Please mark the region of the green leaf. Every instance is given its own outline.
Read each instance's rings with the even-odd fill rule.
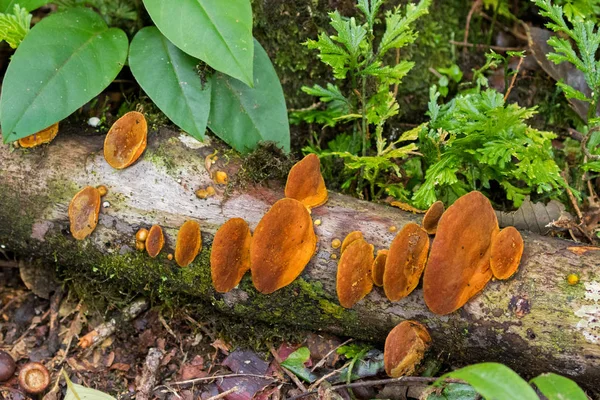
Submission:
[[[14,6],[18,4],[21,7],[25,9],[30,12],[50,2],[46,0],[0,0],[0,13],[5,13],[9,12],[13,10]]]
[[[426,400],[476,400],[480,398],[476,391],[470,385],[454,383],[452,383],[445,386],[441,393],[433,393],[429,395]]]
[[[545,373],[531,380],[530,383],[534,384],[542,394],[550,400],[587,400],[588,398],[581,388],[573,381],[565,377],[552,373]]]
[[[240,80],[251,87],[253,82],[253,67],[252,11],[250,0],[179,0],[175,2],[160,0],[143,0],[145,6],[155,24],[168,39],[179,48],[190,55],[203,61],[216,70]]]
[[[12,13],[0,13],[0,41],[5,40],[14,50],[21,43],[30,30],[31,20],[32,16],[25,8],[21,8],[19,5],[15,5]]]
[[[290,136],[286,105],[282,88],[275,71],[268,56],[260,44],[255,40],[254,61],[254,88],[250,88],[237,80],[220,73],[215,73],[212,78],[212,92],[211,107],[208,124],[211,130],[218,136],[238,151],[245,152],[253,150],[260,141],[270,141],[274,142],[288,152],[290,148]]]
[[[534,390],[522,378],[509,368],[499,363],[480,363],[463,368],[444,375],[439,379],[449,378],[460,379],[468,383],[481,395],[487,400],[517,399],[524,400],[539,400]]]
[[[289,355],[280,365],[284,367],[289,370],[302,379],[307,382],[312,382],[315,380],[315,376],[305,367],[305,363],[309,360],[310,356],[310,350],[306,347],[301,347]]]
[[[210,109],[211,89],[210,80],[204,83],[196,71],[198,60],[181,51],[163,36],[156,27],[146,27],[139,31],[131,42],[129,65],[134,76],[140,85],[156,105],[178,126],[198,140],[203,140]]]
[[[421,0],[417,5],[410,3],[406,6],[406,11],[404,17],[400,13],[400,9],[396,8],[393,12],[389,11],[386,15],[386,29],[382,38],[379,51],[380,57],[390,49],[395,48],[400,48],[415,41],[418,34],[412,30],[411,24],[420,17],[428,13],[428,8],[432,0]]]
[[[67,374],[63,370],[63,375],[66,381],[67,385],[67,391],[64,400],[115,400],[115,398],[101,391],[85,387],[81,385],[72,383]]]
[[[557,82],[556,81],[556,85],[562,89],[567,99],[575,99],[587,102],[591,102],[593,100],[589,98],[585,95],[585,94],[578,90],[568,85],[561,81]]]
[[[126,61],[128,42],[126,34],[120,29],[108,27],[101,17],[90,9],[78,8],[48,16],[36,25],[19,46],[10,63],[3,82],[0,104],[1,124],[4,142],[11,142],[35,133],[65,118],[101,92],[114,80]]]

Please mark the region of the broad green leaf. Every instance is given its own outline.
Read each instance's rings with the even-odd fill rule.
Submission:
[[[255,40],[254,63],[254,88],[251,88],[239,81],[221,73],[215,73],[212,78],[212,93],[210,114],[208,124],[212,132],[240,152],[246,152],[256,148],[259,141],[270,141],[274,142],[288,152],[290,148],[290,133],[286,106],[282,88],[276,73],[267,54],[259,43]]]
[[[74,8],[66,11],[48,16],[35,26],[25,38],[16,51],[10,63],[4,78],[0,100],[1,124],[4,142],[11,142],[39,131],[65,118],[105,89],[115,78],[126,61],[128,46],[127,36],[121,29],[109,28],[100,16],[91,10],[83,8]]]
[[[209,114],[210,106],[211,88],[210,81],[203,83],[195,68],[199,61],[183,52],[175,46],[154,27],[146,27],[139,31],[131,42],[129,60],[129,65],[134,76],[140,85],[157,106],[178,126],[198,140],[203,140]]]
[[[451,383],[444,387],[441,393],[435,393],[429,394],[426,400],[476,400],[480,398],[476,391],[470,385],[454,383]]]
[[[155,24],[168,39],[179,48],[190,55],[203,61],[216,70],[240,80],[250,86],[253,82],[253,61],[252,12],[250,0],[179,0],[175,2],[162,0],[143,0],[146,8]]]
[[[534,390],[521,378],[511,369],[499,363],[480,363],[463,368],[444,375],[439,379],[450,378],[460,379],[471,385],[484,399],[489,400],[520,399],[518,400],[539,400]]]
[[[542,394],[550,400],[587,400],[588,398],[581,388],[573,381],[565,377],[552,373],[545,373],[531,380],[530,383],[534,384]]]
[[[0,0],[0,13],[5,13],[13,11],[14,6],[18,4],[20,7],[24,8],[28,11],[32,11],[48,3],[48,0]]]
[[[31,21],[32,15],[25,9],[16,4],[11,13],[0,13],[0,41],[5,40],[14,50],[21,43],[30,30]]]
[[[315,376],[306,368],[305,363],[309,360],[310,356],[310,350],[306,347],[301,347],[289,355],[281,364],[281,365],[289,370],[302,379],[307,382],[312,382],[315,380]]]

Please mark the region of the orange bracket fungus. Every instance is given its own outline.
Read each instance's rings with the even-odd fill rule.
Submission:
[[[58,132],[59,128],[58,122],[34,134],[18,140],[19,146],[23,148],[32,148],[43,144],[50,143],[56,136]]]
[[[474,191],[461,197],[451,206],[444,213],[440,219],[424,274],[423,289],[425,302],[431,311],[440,315],[448,314],[460,308],[472,297],[483,289],[492,276],[492,272],[490,268],[490,258],[492,237],[499,231],[496,215],[488,199],[481,192]]]
[[[363,239],[363,235],[361,231],[353,231],[348,234],[343,241],[341,245],[341,248],[340,253],[343,253],[348,246],[354,241],[359,239]]]
[[[175,251],[175,260],[180,267],[185,267],[192,263],[202,247],[202,243],[200,226],[196,221],[188,220],[181,227],[178,233]]]
[[[445,210],[444,204],[440,201],[437,201],[431,205],[424,216],[421,226],[427,233],[431,235],[435,235],[437,228],[438,222]]]
[[[524,243],[521,235],[516,228],[510,226],[503,229],[497,234],[493,238],[491,246],[490,267],[495,278],[503,280],[510,278],[518,269],[521,258],[524,248]]]
[[[144,115],[136,111],[132,111],[125,114],[114,123],[106,136],[104,143],[104,156],[109,165],[116,169],[122,169],[127,167],[134,163],[141,155],[146,148],[147,140],[147,123]]]
[[[363,239],[358,239],[351,243],[342,255],[338,264],[336,287],[338,298],[341,305],[346,308],[351,308],[359,301],[371,292],[373,285],[371,269],[374,261],[374,247]]]
[[[315,252],[317,240],[313,227],[313,223],[308,210],[301,202],[290,198],[285,198],[276,202],[260,221],[255,229],[250,248],[252,280],[257,290],[264,294],[269,294],[289,284],[301,274]]]
[[[92,233],[97,226],[101,202],[100,192],[95,187],[87,186],[77,193],[70,202],[68,212],[70,223],[70,230],[74,238],[78,240],[83,240]]]
[[[418,322],[407,320],[398,324],[388,335],[385,342],[384,351],[384,367],[387,374],[391,377],[395,378],[412,374],[417,366],[420,362],[431,343],[431,338],[426,328]]]
[[[146,251],[150,257],[155,258],[159,254],[162,249],[164,245],[165,241],[162,229],[159,225],[153,225],[148,232],[147,238],[145,242]]]
[[[249,226],[245,220],[241,218],[234,218],[227,221],[217,232],[214,237],[211,252],[210,262],[211,266],[211,274],[213,285],[216,291],[222,293],[228,292],[237,286],[246,272],[250,269],[250,247],[252,238]]]
[[[222,171],[216,171],[214,177],[214,182],[218,184],[226,185],[228,182],[228,176],[226,172]]]
[[[372,267],[372,279],[374,284],[379,287],[383,286],[383,280],[386,262],[389,251],[387,250],[379,250],[374,260]]]
[[[289,172],[285,188],[285,196],[299,201],[305,205],[309,209],[317,207],[324,204],[328,198],[328,194],[323,177],[320,170],[320,161],[317,155],[313,154],[309,154],[293,166]]]
[[[409,295],[417,286],[426,264],[429,247],[429,238],[426,232],[414,223],[408,223],[401,230],[393,240],[388,253],[383,276],[383,285],[385,293],[390,301],[397,301]]]

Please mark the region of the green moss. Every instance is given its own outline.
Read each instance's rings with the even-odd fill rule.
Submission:
[[[81,188],[76,185],[72,182],[66,179],[58,178],[48,181],[48,195],[51,202],[56,203],[68,201],[78,192]]]

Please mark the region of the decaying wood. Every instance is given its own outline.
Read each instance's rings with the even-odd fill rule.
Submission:
[[[330,255],[340,253],[329,245],[334,238],[343,239],[349,231],[358,230],[378,249],[387,248],[395,234],[387,230],[391,226],[401,227],[407,222],[420,220],[422,216],[404,212],[386,205],[370,203],[331,193],[328,203],[312,211],[313,218],[323,222],[315,228],[319,239],[317,252],[296,284],[267,296],[256,293],[248,284],[223,295],[215,293],[206,281],[195,275],[185,291],[212,303],[222,311],[272,322],[283,323],[381,342],[392,327],[404,319],[415,319],[426,325],[432,333],[434,349],[456,365],[485,361],[500,361],[527,375],[553,371],[569,376],[589,387],[600,380],[600,255],[594,251],[579,253],[568,250],[575,243],[524,232],[525,251],[519,272],[507,282],[490,282],[483,292],[458,311],[442,317],[430,313],[424,303],[420,288],[399,302],[389,303],[379,287],[351,310],[340,309],[335,296],[336,261]],[[164,228],[168,247],[172,248],[178,227],[187,219],[196,219],[202,226],[204,247],[200,257],[188,268],[207,271],[206,261],[212,237],[220,225],[231,217],[244,217],[253,229],[269,206],[284,195],[281,185],[237,188],[227,197],[222,189],[214,196],[202,201],[194,196],[194,190],[213,184],[204,166],[204,158],[214,150],[177,133],[163,129],[150,135],[148,148],[140,161],[125,170],[115,171],[102,158],[102,138],[62,134],[49,146],[29,151],[12,151],[7,145],[0,148],[0,244],[21,256],[37,256],[50,263],[76,262],[90,270],[102,267],[97,257],[85,257],[86,252],[103,254],[103,262],[133,254],[135,230],[158,223]],[[101,185],[109,187],[97,229],[83,244],[70,239],[66,212],[70,197],[84,185]],[[152,270],[157,265],[148,257],[147,278],[136,277],[135,284],[144,287],[175,287],[171,281],[161,282]],[[227,171],[232,178],[240,164],[220,155],[219,162],[211,168]],[[169,274],[165,279],[174,279],[185,274],[161,254]],[[569,287],[565,278],[572,273],[580,274],[581,284]],[[65,257],[69,250],[82,250],[84,255],[76,259]],[[308,295],[305,287],[318,288]],[[53,251],[46,247],[62,243]],[[296,304],[301,304],[302,310],[293,311]]]

